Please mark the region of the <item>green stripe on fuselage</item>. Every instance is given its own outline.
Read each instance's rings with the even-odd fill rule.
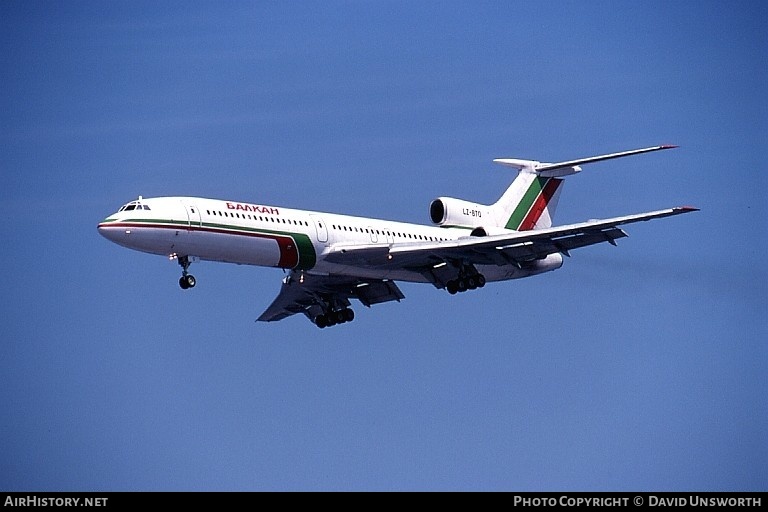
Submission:
[[[203,222],[201,227],[206,227],[239,231],[249,233],[271,235],[291,237],[295,241],[299,255],[299,261],[296,268],[302,270],[308,270],[314,267],[316,263],[316,253],[310,237],[305,234],[286,231],[271,230],[224,224],[208,223]]]
[[[546,178],[537,176],[531,184],[518,205],[515,209],[505,226],[506,229],[518,230],[528,212],[550,178]]]
[[[117,222],[138,222],[142,223],[172,225],[181,229],[198,228],[225,229],[237,235],[237,232],[290,237],[295,241],[299,255],[299,262],[295,268],[302,270],[308,270],[312,268],[316,265],[316,254],[315,249],[309,236],[303,233],[255,228],[225,224],[212,223],[202,222],[204,223],[193,222],[191,225],[187,222],[182,222],[165,219],[122,219]]]
[[[299,253],[299,262],[296,268],[302,270],[308,270],[314,267],[316,263],[316,253],[310,237],[307,235],[299,233],[290,234],[296,242]]]

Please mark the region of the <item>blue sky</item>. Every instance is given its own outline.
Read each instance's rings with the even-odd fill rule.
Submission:
[[[0,265],[3,271],[0,299],[0,489],[22,490],[765,490],[768,477],[766,206],[768,10],[762,2],[199,2],[9,2],[0,3]],[[681,145],[676,150],[590,165],[566,183],[555,222],[566,223],[688,204],[702,208],[698,213],[631,226],[617,248],[602,245],[575,251],[559,271],[456,296],[422,285],[402,284],[406,300],[366,310],[358,304],[356,322],[321,331],[301,317],[270,324],[253,322],[278,292],[282,271],[201,262],[191,268],[199,283],[191,293],[179,290],[177,264],[116,246],[98,236],[96,223],[136,196],[192,195],[427,223],[429,201],[441,194],[491,203],[514,177],[491,159],[513,157],[556,161],[664,143]]]

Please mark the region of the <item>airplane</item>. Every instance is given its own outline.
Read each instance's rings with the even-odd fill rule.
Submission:
[[[560,268],[573,249],[604,242],[616,245],[616,240],[628,235],[617,226],[692,212],[698,208],[683,206],[631,215],[558,226],[551,225],[565,177],[582,171],[580,165],[678,147],[662,145],[555,163],[507,158],[495,159],[494,162],[517,170],[517,175],[496,203],[486,205],[449,197],[438,197],[428,207],[432,226],[285,208],[254,203],[190,197],[141,197],[126,204],[98,224],[98,232],[112,242],[131,249],[175,259],[183,270],[178,283],[183,290],[195,287],[196,279],[189,271],[190,263],[201,260],[281,268],[287,272],[277,297],[256,320],[270,322],[301,313],[320,329],[354,320],[350,299],[356,299],[366,307],[405,298],[395,281],[427,283],[453,294],[485,287],[486,283],[528,277]]]

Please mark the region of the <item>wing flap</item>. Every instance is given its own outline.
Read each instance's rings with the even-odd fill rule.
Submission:
[[[301,313],[313,304],[313,300],[312,295],[305,290],[293,284],[293,280],[289,275],[283,282],[279,294],[265,311],[258,317],[257,321],[278,321],[298,313]]]
[[[355,297],[363,304],[368,307],[375,304],[392,301],[399,301],[405,297],[394,282],[389,280],[383,280],[381,281],[370,281],[359,284],[355,288]]]
[[[295,314],[300,313],[309,315],[310,309],[317,307],[321,309],[329,307],[337,309],[350,306],[349,299],[356,299],[369,308],[372,305],[390,301],[399,301],[403,299],[404,295],[393,281],[387,280],[379,280],[361,279],[348,276],[332,275],[325,276],[292,272],[284,279],[279,293],[270,306],[258,317],[257,321],[278,321]]]

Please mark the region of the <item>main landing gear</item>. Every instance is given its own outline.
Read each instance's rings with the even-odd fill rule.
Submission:
[[[178,256],[178,262],[182,269],[182,275],[179,280],[179,284],[182,289],[186,289],[193,288],[196,284],[196,280],[194,276],[188,273],[188,269],[191,263],[188,256]]]
[[[446,288],[451,295],[469,290],[473,290],[477,288],[482,288],[486,283],[486,279],[482,274],[478,273],[459,277],[458,279],[447,281]]]
[[[317,327],[321,329],[327,327],[348,322],[354,321],[354,310],[347,308],[336,311],[329,311],[326,313],[317,315],[313,320]]]
[[[304,311],[305,316],[319,328],[329,327],[353,321],[355,317],[354,311],[350,307],[350,302],[346,297],[338,295],[333,294],[319,294],[314,296],[314,303]]]

